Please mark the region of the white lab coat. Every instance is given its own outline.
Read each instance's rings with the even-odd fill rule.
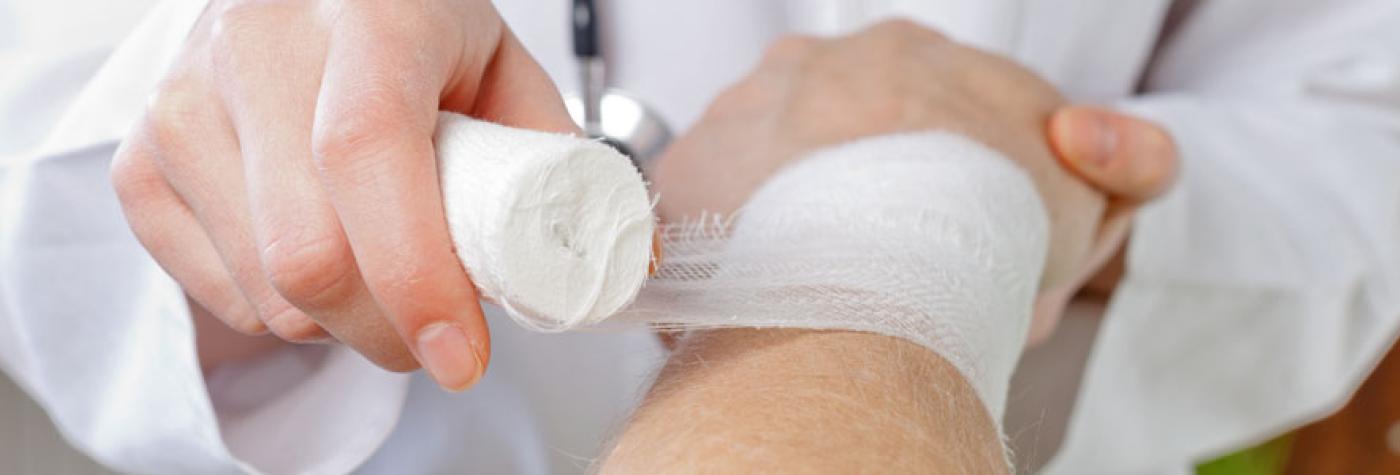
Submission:
[[[1072,100],[1110,103],[1167,125],[1177,139],[1184,163],[1179,187],[1136,217],[1127,274],[1110,303],[1088,360],[1063,445],[1045,470],[1054,473],[1172,472],[1207,457],[1255,442],[1339,406],[1393,341],[1400,326],[1400,27],[1400,2],[1275,0],[1184,2],[1172,10],[1166,0],[983,1],[819,0],[778,2],[613,0],[604,9],[613,83],[648,101],[679,129],[691,124],[718,90],[754,65],[765,43],[787,31],[836,34],[888,15],[906,15],[942,28],[954,37],[1013,57],[1060,87]],[[343,348],[305,347],[203,376],[196,361],[188,312],[177,285],[145,254],[126,228],[105,175],[110,156],[203,4],[199,0],[173,0],[154,10],[122,47],[110,52],[121,18],[102,9],[135,9],[139,2],[72,8],[58,1],[47,4],[71,21],[89,10],[103,28],[70,28],[50,37],[38,22],[0,39],[0,123],[8,126],[0,146],[0,367],[42,404],[71,443],[113,468],[138,472],[316,472],[418,473],[425,472],[549,473],[581,471],[639,393],[661,354],[647,334],[536,335],[493,316],[494,366],[478,388],[461,395],[442,394],[425,377],[384,373]],[[499,1],[501,12],[564,90],[575,89],[565,26],[567,1]],[[43,7],[0,1],[0,33],[15,18],[41,18]],[[1170,32],[1161,31],[1170,11],[1182,16]]]

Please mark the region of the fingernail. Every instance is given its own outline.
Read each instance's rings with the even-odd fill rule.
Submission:
[[[418,356],[425,368],[439,385],[449,391],[462,391],[472,386],[480,379],[483,369],[481,362],[464,331],[456,325],[445,323],[437,323],[424,328],[419,333],[417,339]]]
[[[1119,137],[1114,127],[1098,111],[1082,110],[1071,113],[1079,116],[1068,122],[1071,129],[1070,159],[1088,166],[1102,169],[1108,166],[1113,157],[1118,145]]]

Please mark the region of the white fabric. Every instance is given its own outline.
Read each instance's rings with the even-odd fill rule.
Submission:
[[[64,114],[77,94],[92,78],[92,72],[106,60],[116,46],[159,1],[155,0],[124,0],[120,2],[96,2],[89,0],[4,1],[0,1],[0,70],[5,71],[0,76],[0,160],[14,158],[36,146],[50,131],[55,121]]]
[[[1116,292],[1099,335],[1061,455],[1047,470],[1053,473],[1082,473],[1085,465],[1120,473],[1195,461],[1260,442],[1293,425],[1325,415],[1340,406],[1395,341],[1400,321],[1400,27],[1400,2],[1333,2],[1275,1],[1266,8],[1241,2],[1205,2],[1163,51],[1147,87],[1155,93],[1121,102],[1121,108],[1163,123],[1176,138],[1184,162],[1179,186],[1136,219],[1128,259],[1128,274]]]
[[[1092,353],[1067,440],[1050,471],[1076,473],[1167,472],[1274,433],[1341,404],[1398,328],[1396,242],[1400,242],[1396,129],[1400,108],[1397,67],[1400,8],[1393,0],[1200,2],[1174,36],[1158,38],[1167,0],[1021,2],[1019,25],[1013,39],[981,42],[1024,63],[1077,100],[1112,101],[1167,123],[1183,148],[1186,165],[1179,190],[1137,219],[1126,282],[1110,307]],[[102,49],[58,48],[18,63],[3,55],[0,101],[5,134],[0,169],[0,361],[5,371],[45,406],[72,442],[115,468],[144,472],[229,472],[270,462],[245,456],[224,427],[238,425],[250,434],[304,429],[307,438],[344,436],[317,430],[314,416],[284,411],[273,426],[240,425],[209,402],[204,392],[230,389],[205,385],[194,363],[187,317],[176,288],[143,253],[121,223],[103,171],[115,142],[131,124],[202,3],[194,0],[169,4],[94,76]],[[645,335],[534,335],[496,324],[493,366],[479,390],[455,397],[439,395],[421,377],[378,380],[386,389],[344,411],[352,418],[380,406],[403,408],[397,427],[390,418],[372,420],[363,431],[390,434],[383,444],[346,444],[304,466],[365,459],[368,472],[482,471],[527,473],[579,471],[658,355]],[[717,91],[753,66],[765,42],[789,30],[840,31],[895,11],[925,19],[977,18],[984,2],[905,2],[862,0],[657,2],[653,0],[604,1],[614,83],[651,103],[678,129],[690,125]],[[567,46],[567,2],[498,1],[515,31],[562,87],[574,90],[575,77]],[[122,16],[56,1],[0,0],[0,44],[10,52],[43,46],[24,42],[36,25],[54,25],[29,10],[54,5],[55,18],[90,17],[118,32]],[[99,29],[77,25],[60,30],[76,44],[93,44]],[[70,104],[62,122],[36,104]],[[953,36],[976,42],[986,32],[969,28]],[[94,77],[77,98],[71,94],[83,77]],[[300,407],[316,407],[321,401],[300,398]],[[356,360],[364,376],[378,371]],[[392,398],[406,387],[408,404]],[[842,7],[861,4],[856,17]],[[132,2],[97,3],[132,8]]]
[[[444,111],[439,116],[435,139],[444,209],[456,253],[483,296],[504,308],[517,323],[539,331],[561,331],[602,321],[633,300],[645,281],[652,257],[655,222],[645,183],[629,159],[604,143],[583,138],[507,127]]]

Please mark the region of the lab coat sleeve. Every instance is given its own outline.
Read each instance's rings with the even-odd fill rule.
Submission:
[[[1400,327],[1400,26],[1400,3],[1392,0],[1329,2],[1290,0],[1197,2],[1196,9],[1162,45],[1146,79],[1146,94],[1121,103],[1121,109],[1163,124],[1175,137],[1183,164],[1178,184],[1167,196],[1141,210],[1131,235],[1126,275],[1114,295],[1090,359],[1066,442],[1048,472],[1076,473],[1075,467],[1097,466],[1109,473],[1137,473],[1186,464],[1259,442],[1338,408],[1390,347]]]
[[[112,469],[134,473],[230,473],[256,471],[279,473],[345,473],[361,463],[388,437],[398,419],[409,383],[407,376],[382,371],[345,348],[324,346],[297,347],[251,362],[221,368],[205,376],[197,361],[191,319],[181,290],[144,251],[126,225],[108,178],[109,162],[121,133],[141,114],[142,97],[153,88],[202,6],[202,2],[172,1],[157,9],[97,72],[38,153],[0,161],[0,367],[46,410],[67,441]]]

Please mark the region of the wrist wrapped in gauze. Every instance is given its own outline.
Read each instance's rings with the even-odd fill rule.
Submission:
[[[1011,373],[1023,348],[1048,247],[1048,218],[1032,181],[1016,164],[993,150],[962,136],[939,132],[874,137],[821,151],[785,168],[760,188],[731,221],[663,228],[665,259],[636,302],[608,322],[641,322],[673,328],[730,327],[778,327],[867,331],[908,339],[938,353],[959,369],[978,393],[994,419],[1000,421]]]

